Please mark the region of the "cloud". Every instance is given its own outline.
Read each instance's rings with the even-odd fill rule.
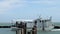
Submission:
[[[6,8],[10,8],[18,6],[20,6],[20,7],[24,5],[26,1],[14,0],[5,0],[7,1],[0,2],[1,7]]]
[[[11,9],[13,9],[17,7],[24,7],[26,3],[26,1],[18,0],[1,0],[0,3],[0,14],[2,14],[7,11]]]
[[[38,1],[32,1],[29,3],[41,4],[52,5],[60,4],[60,2],[57,0],[58,1],[54,0],[42,0]]]

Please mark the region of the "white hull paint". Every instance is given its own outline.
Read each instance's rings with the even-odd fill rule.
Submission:
[[[60,29],[52,29],[54,30],[50,30],[53,31],[60,31]]]

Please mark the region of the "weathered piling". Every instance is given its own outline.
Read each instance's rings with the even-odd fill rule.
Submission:
[[[18,31],[17,29],[16,34],[26,34],[26,26],[27,24],[22,22],[16,27],[18,27]]]
[[[27,23],[25,23],[24,26],[24,34],[26,34],[27,27]]]
[[[22,29],[17,29],[16,32],[16,34],[22,34]]]
[[[29,32],[28,30],[27,34],[31,34],[30,30]]]
[[[42,21],[42,28],[43,32],[45,29],[44,25],[44,21]]]
[[[37,27],[35,25],[32,29],[32,34],[37,34]]]

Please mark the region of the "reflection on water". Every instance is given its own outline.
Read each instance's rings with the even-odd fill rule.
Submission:
[[[11,28],[0,28],[0,34],[16,34],[16,32],[15,31],[11,31]],[[53,31],[55,32],[49,31],[38,31],[37,34],[60,34],[60,31]]]
[[[60,34],[60,31],[52,31],[54,32],[50,31],[38,31],[37,34]]]
[[[16,34],[16,32],[15,31],[11,31],[11,28],[0,28],[0,34]],[[52,31],[38,31],[37,34],[60,34],[60,31],[54,31],[53,33]],[[60,23],[54,23],[55,25],[60,25]],[[6,23],[4,24],[2,23],[2,24],[0,23],[1,26],[2,24],[4,25],[6,25]],[[39,26],[39,27],[41,27]],[[8,24],[7,24],[8,25]],[[10,25],[11,25],[11,24]],[[39,24],[40,25],[40,24]]]
[[[16,32],[15,31],[11,31],[11,29],[9,28],[0,28],[0,34],[16,34]]]

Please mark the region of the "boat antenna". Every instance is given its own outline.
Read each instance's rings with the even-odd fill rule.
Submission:
[[[52,20],[52,16],[50,16],[50,22]]]
[[[40,14],[39,19],[42,19]]]

